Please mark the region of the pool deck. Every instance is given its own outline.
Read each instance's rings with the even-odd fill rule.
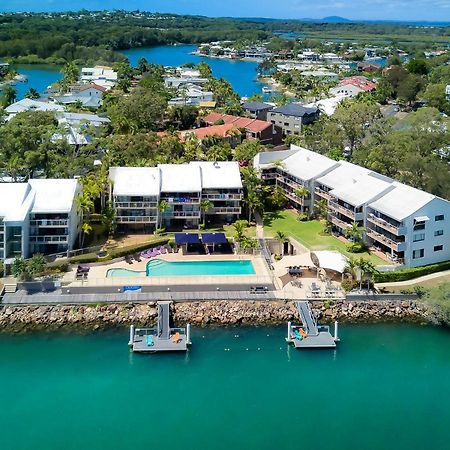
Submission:
[[[91,266],[87,280],[76,280],[76,266],[72,267],[71,271],[65,274],[62,280],[63,288],[92,287],[114,287],[133,286],[137,285],[159,287],[162,292],[171,286],[178,285],[190,286],[201,285],[219,286],[228,285],[273,285],[273,278],[267,269],[263,260],[260,256],[246,255],[182,255],[178,253],[171,253],[154,258],[170,262],[209,261],[228,261],[251,260],[256,274],[230,275],[213,275],[171,276],[149,277],[145,276],[146,266],[149,260],[142,258],[140,262],[135,261],[131,264],[121,261],[103,265]],[[124,277],[106,277],[107,270],[120,268],[140,272],[142,276]]]

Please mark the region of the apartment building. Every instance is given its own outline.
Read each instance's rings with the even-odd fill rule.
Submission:
[[[25,183],[0,183],[0,259],[8,261],[17,256],[29,257],[36,253],[50,254],[66,252],[74,248],[78,238],[80,226],[80,222],[75,200],[80,188],[76,179],[33,179]]]
[[[191,162],[187,164],[163,164],[150,168],[135,168],[115,167],[110,169],[111,188],[110,193],[116,213],[116,220],[119,230],[129,232],[137,231],[150,232],[159,226],[181,228],[197,227],[202,219],[203,212],[201,206],[202,200],[208,200],[211,205],[206,214],[207,220],[214,222],[230,222],[235,220],[241,215],[241,202],[243,194],[238,162]]]
[[[314,106],[312,107],[306,107],[295,103],[291,103],[273,109],[267,112],[267,120],[271,122],[271,123],[280,127],[285,135],[293,134],[295,135],[299,135],[303,126],[314,122],[318,117],[320,112],[318,108]]]
[[[290,150],[260,153],[254,158],[254,166],[260,171],[262,178],[281,187],[291,205],[301,211],[312,211],[316,202],[323,200],[327,202],[328,217],[333,225],[334,232],[344,235],[347,228],[355,222],[363,228],[365,241],[371,246],[382,252],[392,261],[408,267],[415,267],[450,260],[450,246],[448,238],[450,231],[450,202],[446,200],[398,182],[365,168],[343,161],[336,161],[297,146],[292,145]],[[299,199],[296,193],[301,186],[308,188],[309,196]]]

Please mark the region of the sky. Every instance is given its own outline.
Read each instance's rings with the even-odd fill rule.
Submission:
[[[83,8],[92,10],[115,9],[141,10],[156,12],[167,12],[183,14],[197,14],[209,16],[260,17],[299,19],[304,18],[321,18],[335,15],[357,20],[387,20],[434,21],[450,21],[450,0],[317,0],[313,1],[297,0],[153,0],[6,0],[0,0],[0,11],[4,12],[17,11],[59,11],[78,10]]]

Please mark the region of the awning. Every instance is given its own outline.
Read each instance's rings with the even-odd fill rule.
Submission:
[[[429,220],[431,219],[427,216],[418,216],[420,217],[415,217],[414,220],[416,222],[424,222]]]
[[[177,245],[195,244],[199,244],[201,242],[197,233],[175,233],[175,241]]]
[[[201,236],[202,242],[207,245],[218,244],[224,244],[228,243],[227,239],[224,233],[203,233]]]
[[[314,263],[317,267],[325,269],[332,270],[339,273],[344,273],[345,269],[347,265],[347,258],[342,254],[338,252],[328,251],[317,251],[315,252],[311,252],[311,258]]]

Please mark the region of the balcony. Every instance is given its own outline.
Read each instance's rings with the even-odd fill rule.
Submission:
[[[372,214],[369,214],[367,218],[368,221],[384,229],[397,236],[401,235],[400,229],[401,227],[388,222],[387,221]]]
[[[241,208],[239,207],[213,207],[208,210],[208,214],[241,214]]]
[[[330,200],[331,196],[329,193],[317,187],[316,186],[315,193],[315,194],[319,196],[324,199],[329,200]]]
[[[366,232],[367,236],[373,239],[398,252],[404,250],[400,248],[404,242],[396,242],[382,234],[375,231],[371,229],[367,229]]]
[[[203,195],[203,199],[214,200],[242,200],[243,196],[243,194],[239,194],[235,193],[231,194],[223,193],[221,194],[205,194]]]
[[[157,221],[157,217],[155,216],[117,216],[115,217],[116,223],[156,223]]]
[[[289,199],[295,202],[300,205],[305,206],[305,204],[308,199],[309,198],[302,198],[295,195],[294,193],[290,192],[283,191],[284,195]]]
[[[39,220],[30,220],[30,226],[33,227],[67,227],[68,225],[68,219],[41,219]]]
[[[197,197],[166,197],[168,198],[163,198],[160,200],[166,201],[170,204],[172,205],[181,204],[196,204],[200,203],[201,198]]]
[[[280,174],[277,178],[278,182],[280,182],[294,189],[298,189],[304,187],[302,184],[289,179],[281,175]]]
[[[159,203],[155,202],[141,201],[143,202],[115,202],[114,205],[116,209],[140,209],[153,208],[157,208]]]
[[[30,236],[30,242],[33,243],[46,243],[50,244],[55,243],[68,243],[68,235],[45,235],[43,236]]]
[[[262,172],[261,176],[263,180],[266,180],[277,179],[278,175],[277,173],[273,172]]]
[[[344,230],[352,225],[332,215],[330,217],[330,221],[335,225]]]
[[[200,211],[174,211],[172,212],[171,212],[167,215],[173,218],[200,218]]]
[[[333,211],[338,212],[350,218],[355,222],[356,216],[355,212],[351,210],[344,207],[344,206],[337,203],[331,200],[328,204],[329,208]]]

